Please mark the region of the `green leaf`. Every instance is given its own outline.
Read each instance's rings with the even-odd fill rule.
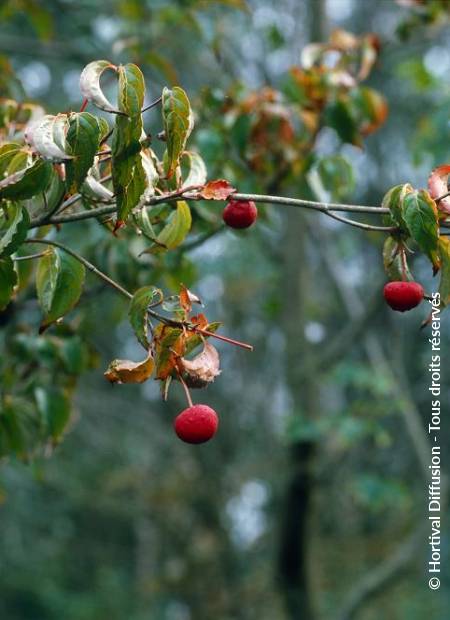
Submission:
[[[388,236],[384,242],[383,251],[383,261],[385,270],[389,280],[394,281],[403,280],[405,276],[407,280],[413,280],[413,277],[406,262],[406,258],[403,265],[402,260],[401,244],[394,236]]]
[[[70,418],[71,411],[69,399],[65,392],[60,389],[54,388],[45,388],[37,387],[35,391],[35,397],[39,413],[42,417],[48,434],[55,440],[60,438],[66,428]]]
[[[420,249],[428,256],[432,263],[435,271],[439,269],[438,243],[439,235],[438,213],[435,202],[431,198],[429,194],[425,189],[408,193],[403,198],[403,216],[412,238],[416,241]]]
[[[16,154],[21,150],[22,146],[16,143],[8,143],[0,146],[0,179],[3,177],[11,161]]]
[[[194,125],[193,116],[189,100],[184,90],[179,87],[173,87],[172,89],[164,88],[162,95],[162,110],[167,149],[167,157],[165,157],[165,170],[167,178],[171,177],[179,164],[180,157],[185,149],[186,143]]]
[[[173,249],[179,246],[183,241],[191,228],[192,220],[190,209],[188,205],[185,201],[177,201],[177,208],[170,216],[167,223],[163,229],[159,234],[157,238],[157,242],[159,245],[152,249],[152,251],[159,252],[165,249]]]
[[[0,259],[0,310],[2,310],[9,304],[15,287],[17,283],[17,274],[14,268],[14,264],[11,258],[8,255],[7,257]]]
[[[148,210],[144,207],[134,214],[134,219],[136,224],[139,228],[144,236],[150,240],[155,241],[157,235],[151,223]]]
[[[94,161],[95,155],[99,148],[100,134],[100,128],[96,118],[92,115],[86,112],[72,114],[69,118],[69,129],[66,137],[66,141],[73,159],[66,163],[67,187],[70,194],[78,191]]]
[[[141,108],[142,110],[145,94],[145,84],[143,75],[141,71],[136,65],[130,63],[119,67],[119,83],[118,102],[119,110],[132,117],[141,116]]]
[[[26,237],[30,221],[28,213],[26,209],[20,205],[14,204],[7,210],[8,218],[6,221],[6,229],[1,230],[0,247],[0,256],[8,256],[15,252],[25,239]]]
[[[160,289],[151,285],[140,288],[134,295],[130,303],[128,314],[130,323],[138,340],[147,351],[150,349],[150,343],[148,339],[148,317],[147,310],[148,306],[156,301],[162,301],[163,297],[163,293]]]
[[[110,128],[108,122],[105,118],[96,117],[97,123],[98,123],[100,136],[99,137],[99,142],[102,142],[106,137],[110,131]]]
[[[56,170],[57,169],[52,168],[51,176],[49,184],[46,191],[46,206],[47,212],[53,212],[56,207],[62,202],[65,192],[66,187],[65,184]]]
[[[362,143],[357,124],[352,114],[350,106],[345,100],[337,100],[329,105],[325,111],[325,118],[326,124],[333,128],[343,142],[350,143],[360,147]]]
[[[189,171],[183,183],[182,187],[187,187],[205,184],[207,179],[207,170],[204,161],[200,155],[193,151],[185,151],[183,154],[183,159],[187,159],[189,163]]]
[[[22,455],[25,451],[26,447],[25,442],[25,432],[19,416],[15,408],[9,405],[0,412],[0,433],[2,436],[2,443],[6,448],[6,452],[11,452],[18,456]]]
[[[439,238],[438,247],[439,255],[441,263],[441,270],[439,290],[440,296],[441,307],[445,307],[450,304],[450,239],[443,236]]]
[[[82,291],[85,275],[85,268],[78,260],[58,248],[51,248],[46,255],[39,259],[36,278],[38,300],[44,314],[44,320],[41,326],[42,330],[69,312],[78,301]]]
[[[120,222],[125,222],[132,209],[138,205],[142,198],[147,187],[147,176],[143,166],[141,154],[142,118],[141,111],[145,94],[144,80],[141,72],[135,65],[130,64],[119,67],[119,110],[125,114],[117,116],[112,149],[112,172],[114,191],[117,197],[117,217]]]
[[[21,200],[29,199],[43,191],[47,188],[51,177],[52,169],[52,164],[41,159],[38,159],[30,166],[12,174],[0,181],[0,199]]]
[[[387,226],[398,226],[407,232],[407,227],[403,215],[404,206],[403,201],[406,195],[414,191],[410,184],[403,184],[392,187],[384,196],[381,207],[389,209],[390,214],[382,219]]]

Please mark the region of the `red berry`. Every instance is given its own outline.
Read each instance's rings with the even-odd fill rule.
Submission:
[[[217,430],[218,426],[218,417],[215,411],[207,405],[199,404],[190,407],[182,411],[176,418],[174,422],[174,428],[177,435],[182,441],[193,444],[198,444],[206,442],[213,437]]]
[[[223,212],[223,219],[226,224],[232,228],[241,229],[248,228],[254,223],[257,218],[258,213],[256,205],[253,201],[244,201],[230,200]]]
[[[384,288],[384,297],[389,306],[394,310],[402,312],[410,310],[420,304],[423,299],[424,295],[423,287],[418,282],[404,281],[394,281],[386,284]]]

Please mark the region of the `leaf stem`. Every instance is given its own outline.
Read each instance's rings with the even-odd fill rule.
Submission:
[[[189,407],[193,407],[193,402],[190,393],[189,389],[180,372],[178,371],[177,370],[178,377],[180,382],[183,387]]]

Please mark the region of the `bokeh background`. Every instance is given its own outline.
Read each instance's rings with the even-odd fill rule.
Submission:
[[[0,618],[7,620],[341,620],[355,618],[362,620],[447,620],[449,611],[448,528],[444,520],[442,589],[431,593],[427,584],[426,466],[430,455],[425,423],[429,415],[428,366],[430,355],[427,331],[419,331],[424,307],[398,317],[383,306],[382,235],[349,228],[317,214],[267,206],[252,233],[223,232],[170,258],[161,270],[144,260],[140,267],[148,281],[170,289],[183,280],[206,302],[208,316],[223,321],[226,333],[255,345],[252,353],[220,345],[223,373],[202,397],[221,414],[220,432],[214,441],[196,448],[180,443],[171,430],[172,419],[184,405],[181,390],[174,389],[169,403],[162,403],[155,383],[111,388],[101,374],[112,357],[135,358],[140,355],[128,325],[124,301],[94,282],[84,299],[80,332],[90,340],[97,362],[78,382],[75,417],[65,440],[51,456],[28,463],[7,460],[0,468]],[[206,160],[211,177],[226,177],[241,189],[302,197],[308,191],[301,180],[268,179],[267,171],[251,170],[239,157],[248,127],[231,123],[222,109],[228,95],[269,86],[283,90],[290,66],[298,65],[302,48],[312,40],[323,40],[337,26],[356,33],[377,32],[382,44],[381,57],[368,83],[386,96],[390,111],[387,123],[360,148],[342,143],[333,129],[321,130],[315,151],[322,155],[342,154],[353,165],[354,183],[346,201],[377,206],[388,187],[407,181],[423,188],[432,166],[449,161],[450,43],[446,23],[424,24],[414,18],[414,9],[389,0],[286,0],[272,1],[130,0],[5,0],[0,3],[0,50],[3,94],[40,102],[51,112],[80,108],[79,73],[93,59],[138,63],[145,74],[150,99],[157,97],[164,84],[181,84],[188,92],[197,115],[193,141]],[[135,281],[132,250],[124,241],[101,246],[94,230],[73,224],[66,236],[124,284]],[[446,421],[450,391],[450,319],[443,314],[443,462],[450,430]],[[415,276],[431,290],[435,287],[425,259],[413,260]],[[156,115],[149,115],[148,128],[159,125]]]

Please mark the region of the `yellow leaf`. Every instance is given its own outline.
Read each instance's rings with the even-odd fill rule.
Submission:
[[[129,360],[113,360],[103,375],[112,383],[143,383],[150,377],[154,369],[155,365],[152,353],[150,352],[147,358],[140,362],[133,362]]]

